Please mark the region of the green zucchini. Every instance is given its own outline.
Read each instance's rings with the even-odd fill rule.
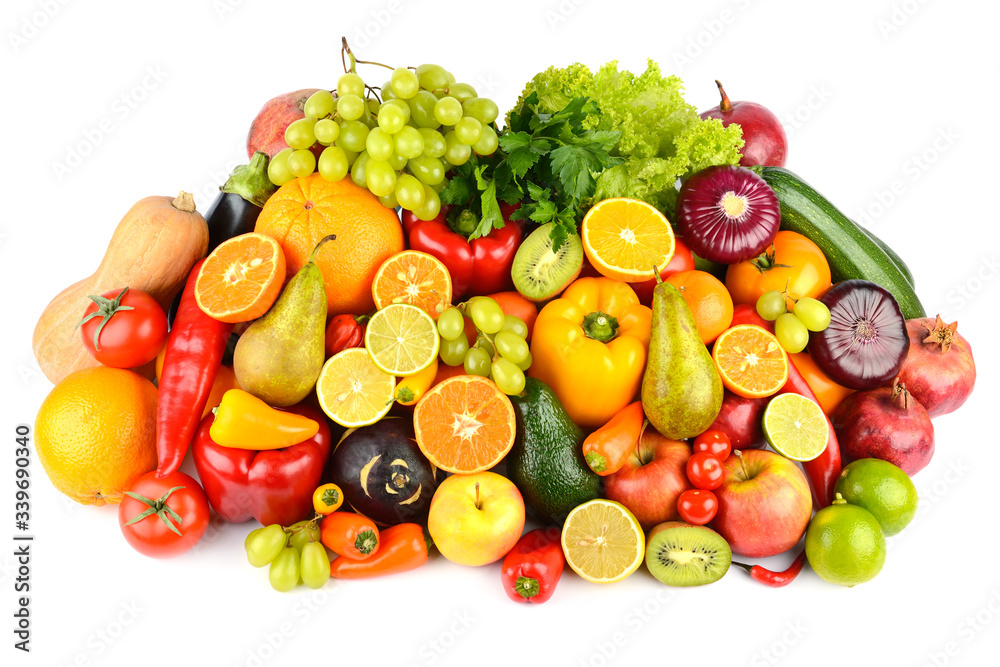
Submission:
[[[911,285],[915,287],[914,279],[911,271],[903,259],[887,244],[865,227],[855,223],[863,232],[885,252]]]
[[[790,170],[777,167],[758,167],[753,169],[773,188],[780,204],[781,228],[801,233],[817,244],[827,257],[834,282],[850,279],[864,279],[877,283],[892,293],[906,319],[926,317],[926,313],[904,269],[895,261],[880,242],[847,217],[825,198]]]

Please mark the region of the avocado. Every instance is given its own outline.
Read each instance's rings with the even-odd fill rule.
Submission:
[[[514,444],[506,459],[507,474],[521,492],[528,512],[542,522],[561,525],[570,511],[579,505],[598,496],[601,479],[586,464],[582,451],[583,431],[570,418],[550,387],[536,378],[526,377],[524,391],[519,395],[510,397],[515,409],[516,435]]]

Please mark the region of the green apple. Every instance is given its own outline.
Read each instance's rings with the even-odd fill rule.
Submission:
[[[466,475],[451,475],[439,485],[431,501],[428,519],[428,531],[437,548],[448,560],[462,565],[479,566],[497,562],[511,549],[521,536],[525,520],[525,506],[520,492],[509,479],[489,471]]]

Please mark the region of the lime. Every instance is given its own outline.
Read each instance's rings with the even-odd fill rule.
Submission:
[[[639,522],[629,510],[617,502],[603,499],[594,499],[578,506],[569,513],[563,527],[561,542],[568,565],[585,580],[595,583],[612,583],[623,579],[632,574],[643,561],[645,553],[645,536]]]
[[[810,461],[820,455],[826,449],[829,433],[829,428],[825,415],[817,403],[801,395],[792,393],[784,393],[773,397],[766,407],[763,418],[763,430],[768,443],[775,451],[789,459],[796,461]]]
[[[832,505],[817,512],[807,528],[805,540],[805,550],[808,561],[815,572],[826,581],[849,587],[871,580],[882,570],[886,555],[886,542],[878,521],[870,512],[862,507],[848,504],[838,493]]]
[[[878,459],[867,458],[856,460],[844,468],[836,484],[835,490],[849,503],[866,509],[873,514],[880,524],[885,536],[893,536],[902,531],[912,520],[917,510],[918,498],[917,490],[908,475],[894,464]]]
[[[440,343],[436,323],[422,308],[408,304],[398,303],[389,305],[375,313],[368,322],[365,334],[365,347],[375,364],[383,371],[395,376],[409,376],[426,368],[438,356]]]
[[[316,385],[317,394],[321,408],[337,424],[350,428],[372,424],[382,418],[389,410],[394,402],[395,394],[395,377],[384,372],[375,365],[365,350],[361,348],[350,348],[333,356],[324,364]]]

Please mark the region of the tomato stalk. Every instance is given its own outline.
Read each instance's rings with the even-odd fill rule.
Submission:
[[[129,289],[126,285],[113,300],[100,295],[90,295],[87,297],[97,304],[98,310],[87,315],[77,323],[76,328],[77,329],[90,320],[96,317],[102,317],[101,321],[94,334],[94,346],[96,350],[101,350],[99,342],[99,337],[105,326],[117,312],[134,310],[134,307],[121,305],[121,301]]]
[[[138,501],[147,505],[147,509],[138,514],[123,525],[132,525],[154,514],[159,517],[170,530],[178,535],[183,535],[171,521],[172,518],[178,525],[182,523],[182,517],[166,504],[171,494],[186,487],[176,486],[168,490],[159,498],[155,500],[150,499],[140,494],[130,491],[124,492],[129,496]]]

